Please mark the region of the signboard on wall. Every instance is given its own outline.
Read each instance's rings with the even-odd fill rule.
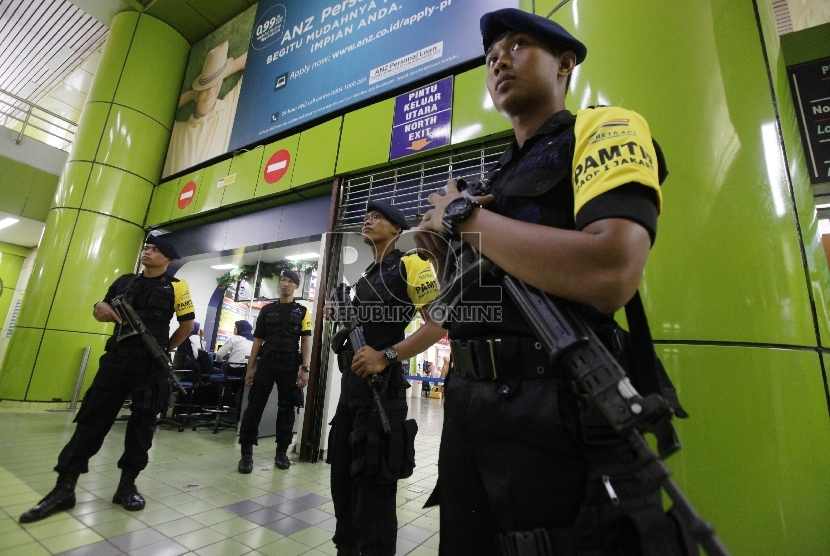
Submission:
[[[830,57],[820,60],[788,68],[790,83],[797,110],[800,131],[810,179],[812,184],[830,182]]]
[[[396,97],[390,152],[390,160],[425,151],[449,144],[451,131],[452,97],[453,78],[449,77]]]
[[[248,308],[247,304],[236,303],[224,298],[217,334],[216,342],[226,342],[234,333],[235,322],[239,320],[245,320],[248,313]]]
[[[478,21],[485,12],[506,7],[518,7],[518,0],[437,0],[433,2],[388,0],[259,0],[245,68],[245,82],[241,90],[228,149],[235,150],[313,119],[479,57],[483,56]]]

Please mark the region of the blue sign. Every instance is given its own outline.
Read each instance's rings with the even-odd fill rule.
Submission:
[[[235,150],[318,117],[474,59],[483,56],[478,20],[484,13],[506,7],[518,7],[518,0],[260,0],[249,49],[245,73],[228,150]]]
[[[425,151],[449,144],[451,130],[452,96],[453,77],[449,77],[397,97],[395,106],[390,153],[390,160]]]

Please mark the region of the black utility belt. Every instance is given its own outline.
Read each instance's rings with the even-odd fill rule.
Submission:
[[[515,378],[554,378],[556,374],[554,367],[550,364],[548,355],[539,341],[534,338],[516,337],[476,340],[451,340],[450,344],[454,365],[453,372],[465,378],[480,380],[493,380]]]
[[[135,346],[133,347],[115,347],[111,352],[118,357],[130,359],[152,359],[153,355],[145,348],[141,346]]]
[[[267,361],[286,362],[288,361],[299,360],[300,356],[300,352],[269,351],[266,351],[261,357],[262,360]]]

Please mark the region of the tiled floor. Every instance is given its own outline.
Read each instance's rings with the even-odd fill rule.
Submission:
[[[90,472],[79,478],[76,507],[33,524],[21,525],[16,520],[54,486],[56,457],[74,429],[71,413],[0,408],[0,553],[4,556],[35,556],[53,554],[80,556],[175,556],[186,554],[213,556],[267,555],[271,556],[334,555],[336,551],[331,539],[335,523],[329,487],[329,467],[324,463],[309,464],[297,462],[293,455],[291,469],[283,471],[273,468],[274,440],[264,438],[255,449],[255,468],[250,476],[236,473],[239,452],[234,431],[221,431],[216,435],[205,429],[180,433],[167,427],[156,432],[149,466],[136,482],[147,503],[145,510],[130,513],[110,503],[120,473],[116,465],[122,450],[124,423],[115,423],[99,454],[90,462]],[[416,442],[417,467],[412,477],[399,482],[397,518],[399,526],[397,555],[436,556],[438,545],[438,509],[421,509],[435,483],[440,432],[443,419],[442,400],[415,397],[410,404],[410,416],[418,421],[420,429]]]

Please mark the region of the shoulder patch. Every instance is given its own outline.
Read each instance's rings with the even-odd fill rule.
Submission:
[[[634,182],[653,188],[656,192],[658,201],[658,212],[661,208],[662,199],[657,170],[657,157],[648,124],[642,116],[635,112],[616,107],[579,110],[576,121],[572,181],[574,192],[574,216],[590,200],[618,186]]]

